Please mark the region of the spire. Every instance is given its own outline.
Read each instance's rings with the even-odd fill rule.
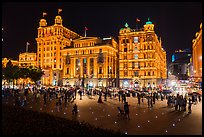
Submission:
[[[127,29],[129,25],[128,25],[126,21],[125,26]]]

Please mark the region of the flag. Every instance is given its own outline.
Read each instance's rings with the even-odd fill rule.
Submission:
[[[86,36],[86,32],[88,29],[85,25],[85,38]]]
[[[43,17],[46,15],[48,14],[45,12],[43,12]]]
[[[28,47],[30,44],[28,41],[26,44],[26,52],[28,52]]]
[[[30,45],[29,41],[28,43],[27,41],[27,45]]]
[[[140,22],[140,19],[136,18],[136,22]]]
[[[58,15],[61,11],[62,13],[62,9],[58,9]]]

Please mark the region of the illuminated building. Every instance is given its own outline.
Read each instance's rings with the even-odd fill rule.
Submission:
[[[126,28],[121,28],[119,34],[119,67],[120,87],[155,87],[160,84],[164,84],[165,82],[167,70],[166,67],[166,53],[162,47],[162,43],[160,38],[160,41],[154,31],[154,25],[149,19],[146,23],[143,28],[138,31],[130,28],[126,22],[125,27]]]
[[[18,67],[19,63],[17,60],[6,59],[8,58],[3,58],[2,61],[2,67],[6,67],[6,65],[9,61],[10,60],[11,60],[12,65],[17,65]]]
[[[26,67],[33,66],[37,66],[37,60],[36,62],[37,57],[36,59],[36,53],[32,53],[26,52],[24,53],[20,53],[19,56],[19,67]]]
[[[42,84],[45,85],[61,85],[62,83],[62,79],[63,59],[62,52],[61,52],[64,47],[68,47],[72,45],[71,44],[72,40],[76,39],[81,37],[81,36],[74,32],[66,28],[62,25],[62,20],[61,16],[57,15],[55,18],[55,24],[51,26],[47,26],[47,23],[45,19],[41,19],[39,23],[38,33],[38,37],[36,38],[37,44],[37,66],[41,67],[45,73],[45,74],[42,79]]]
[[[200,31],[196,33],[195,37],[197,38],[193,39],[192,44],[193,42],[192,47],[192,52],[193,50],[192,55],[193,66],[194,78],[195,82],[202,82],[202,22],[200,25]]]
[[[111,86],[116,87],[116,74],[117,69],[116,67],[117,63],[117,58],[116,54],[118,51],[118,45],[117,43],[112,37],[108,38],[103,38],[103,39],[96,37],[84,37],[77,39],[73,40],[71,46],[68,46],[64,48],[62,52],[64,57],[63,78],[63,85],[80,85],[86,87],[100,87],[105,86],[103,87]]]

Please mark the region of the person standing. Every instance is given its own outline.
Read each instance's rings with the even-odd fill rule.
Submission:
[[[126,115],[128,120],[130,120],[129,113],[129,106],[128,102],[125,102],[124,105],[124,111]]]
[[[46,100],[47,96],[45,91],[43,96],[44,102],[44,104],[46,104]]]
[[[140,93],[137,93],[138,103],[138,105],[140,105],[140,101],[141,97],[140,98]]]
[[[191,98],[189,98],[188,103],[188,114],[191,114],[192,110],[191,109],[192,105],[192,101]]]

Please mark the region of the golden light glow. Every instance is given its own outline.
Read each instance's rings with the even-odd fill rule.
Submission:
[[[195,35],[196,37],[197,38],[193,39],[192,48],[192,55],[193,67],[195,71],[194,70],[194,74],[195,82],[202,82],[202,22],[200,25],[200,31],[195,33],[197,34]]]

